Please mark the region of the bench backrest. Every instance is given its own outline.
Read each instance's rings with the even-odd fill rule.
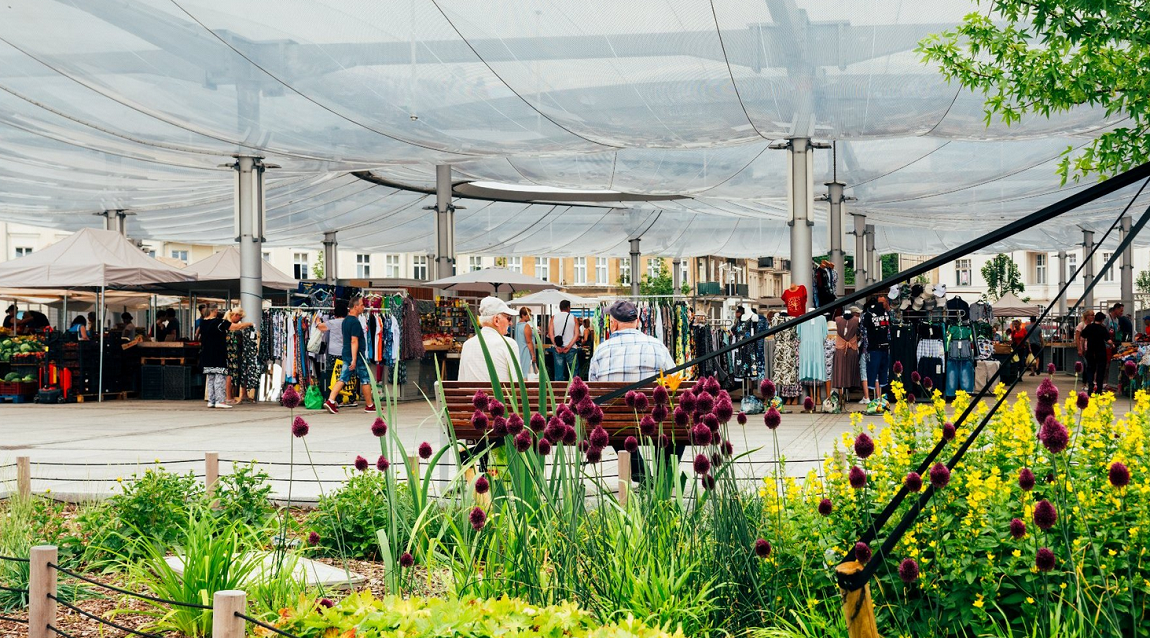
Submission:
[[[447,412],[457,439],[473,442],[482,438],[483,432],[478,431],[470,424],[473,411],[472,398],[479,389],[491,395],[491,385],[485,382],[444,381],[442,385]],[[628,435],[637,435],[637,426],[633,409],[627,406],[624,397],[619,397],[600,406],[604,414],[602,426],[610,433],[612,444],[621,444]],[[591,397],[595,398],[631,384],[623,382],[588,382]],[[662,431],[680,441],[688,440],[687,428],[676,428],[669,415],[662,425]],[[533,411],[537,411],[539,404],[539,383],[527,383],[527,391]],[[552,382],[552,388],[557,401],[562,402],[567,390],[567,382]],[[685,381],[678,388],[679,393],[694,386],[694,381]],[[649,399],[653,386],[644,389]]]

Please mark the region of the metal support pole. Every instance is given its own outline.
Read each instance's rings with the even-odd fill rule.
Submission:
[[[126,218],[129,213],[121,209],[109,209],[95,214],[104,218],[104,224],[105,230],[109,230],[117,232],[122,235],[126,236]]]
[[[338,279],[337,250],[337,231],[329,231],[324,233],[323,245],[324,253],[324,265],[325,283],[331,285],[335,285]]]
[[[630,280],[631,296],[638,296],[640,293],[640,281],[639,270],[640,248],[640,238],[634,238],[630,240]]]
[[[866,259],[866,215],[852,214],[854,222],[854,229],[852,233],[855,239],[854,264],[856,290],[864,286],[867,279],[868,267]]]
[[[682,281],[681,280],[681,259],[676,257],[672,259],[672,267],[673,295],[678,295],[681,288]]]
[[[834,292],[837,297],[845,294],[845,253],[842,246],[843,233],[842,229],[844,196],[843,191],[845,184],[838,182],[832,182],[825,184],[828,188],[827,200],[829,204],[830,260],[836,270],[838,276]]]
[[[1058,282],[1058,289],[1061,290],[1066,286],[1068,274],[1067,269],[1067,255],[1066,251],[1058,251],[1058,267],[1059,271]],[[1068,303],[1066,295],[1060,295],[1058,301],[1058,312],[1061,317],[1065,318],[1068,312]],[[1065,326],[1073,330],[1073,324]]]
[[[876,281],[875,277],[878,275],[875,265],[875,260],[874,225],[867,224],[865,227],[865,260],[867,264],[866,284],[871,285]]]
[[[1084,263],[1082,269],[1082,275],[1084,290],[1094,280],[1094,261],[1091,253],[1094,248],[1094,231],[1084,230],[1083,233]],[[1091,289],[1086,291],[1083,300],[1083,307],[1091,312],[1095,312],[1094,303],[1093,290]]]
[[[104,378],[104,332],[103,327],[104,323],[106,298],[105,300],[105,287],[101,285],[100,292],[98,296],[97,319],[99,325],[95,327],[98,332],[99,338],[99,357],[98,386],[97,390],[98,398],[98,403],[102,403],[104,390],[103,382]]]
[[[1135,320],[1135,309],[1133,279],[1133,243],[1122,252],[1120,264],[1120,299],[1124,307],[1125,315],[1131,317],[1131,322]],[[1131,232],[1132,218],[1128,213],[1121,218],[1120,235],[1120,240],[1124,240]]]
[[[791,212],[790,233],[791,281],[796,284],[806,286],[810,291],[813,286],[813,258],[811,209],[813,204],[813,156],[810,140],[806,138],[795,138],[788,141],[788,152],[789,200]]]
[[[236,172],[235,209],[236,240],[239,244],[241,260],[240,295],[241,306],[248,320],[252,322],[258,332],[261,324],[262,306],[262,245],[264,238],[264,166],[260,157],[240,155],[233,167]]]
[[[434,278],[442,278],[451,276],[455,274],[454,207],[452,200],[451,165],[436,165],[436,262]]]

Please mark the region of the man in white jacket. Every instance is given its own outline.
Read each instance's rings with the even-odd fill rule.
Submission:
[[[482,338],[500,382],[509,382],[515,378],[513,356],[519,350],[515,340],[506,336],[515,314],[505,302],[497,297],[489,296],[480,302],[479,311],[480,334],[469,338],[464,344],[461,350],[458,381],[491,381],[490,374],[479,339]]]

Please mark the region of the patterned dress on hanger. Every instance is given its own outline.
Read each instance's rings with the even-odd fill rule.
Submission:
[[[233,383],[239,383],[241,368],[241,356],[242,348],[241,337],[238,331],[231,331],[226,334],[227,356],[227,375],[233,378]]]
[[[799,350],[799,344],[796,328],[789,328],[775,334],[775,353],[773,369],[773,378],[778,395],[784,397],[798,397],[801,393],[798,374]],[[779,314],[771,320],[772,327],[781,324],[789,318]]]
[[[263,366],[260,361],[258,336],[253,326],[236,333],[239,337],[241,345],[239,372],[238,380],[241,386],[246,389],[255,389],[259,387],[262,370]]]

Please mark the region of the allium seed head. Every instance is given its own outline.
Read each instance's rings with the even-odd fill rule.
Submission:
[[[506,415],[506,407],[502,402],[492,399],[489,404],[489,411],[493,417],[501,417]]]
[[[547,421],[543,415],[537,412],[531,415],[529,423],[531,429],[536,432],[541,432],[546,427]]]
[[[664,433],[659,435],[658,442],[658,446],[664,449],[670,447],[672,440],[668,434]]]
[[[1033,489],[1036,482],[1036,478],[1033,472],[1028,468],[1022,468],[1019,473],[1018,482],[1019,487],[1024,491],[1029,491]]]
[[[640,435],[647,437],[653,436],[657,429],[657,425],[656,420],[649,415],[645,415],[640,421],[639,426]]]
[[[759,538],[754,541],[753,548],[755,555],[762,559],[768,558],[772,550],[771,544],[766,540],[762,538]]]
[[[718,432],[720,424],[718,419],[714,413],[704,414],[702,421],[704,425],[714,433]]]
[[[1077,408],[1080,410],[1084,410],[1088,407],[1090,400],[1089,395],[1085,392],[1079,392],[1076,403]]]
[[[693,464],[693,468],[696,474],[704,475],[709,472],[711,465],[710,461],[705,454],[699,453],[695,458]]]
[[[572,380],[569,386],[568,391],[570,396],[573,401],[577,402],[581,401],[589,396],[589,388],[585,382],[580,377],[576,376]]]
[[[566,445],[575,445],[578,440],[578,435],[576,429],[571,426],[566,426],[561,440]]]
[[[653,390],[652,397],[655,406],[664,406],[668,405],[669,399],[668,389],[662,385],[656,385]]]
[[[580,417],[587,419],[593,414],[596,406],[589,398],[585,398],[584,400],[576,404],[576,411]]]
[[[854,551],[855,560],[861,564],[866,564],[872,558],[872,551],[866,543],[860,541],[855,544]]]
[[[587,463],[592,464],[597,464],[601,462],[602,458],[602,448],[590,447],[586,452],[586,459]]]
[[[729,422],[733,415],[733,403],[728,399],[726,400],[720,400],[716,402],[713,414],[719,422],[724,423]]]
[[[386,457],[382,455],[380,455],[377,460],[376,465],[378,471],[382,472],[386,472],[390,467],[390,463]]]
[[[936,490],[940,490],[948,485],[951,475],[950,471],[943,463],[936,463],[931,469],[929,473],[930,483]]]
[[[315,546],[319,544],[321,539],[317,532],[311,531],[308,536],[307,541],[308,546]]]
[[[643,413],[647,411],[650,404],[648,396],[645,393],[637,391],[635,395],[635,408],[639,413]]]
[[[602,423],[604,414],[601,408],[596,404],[591,414],[587,419],[588,426],[594,427],[598,426]]]
[[[1040,424],[1044,423],[1046,419],[1055,416],[1053,405],[1045,402],[1039,401],[1035,408],[1035,415],[1036,419]],[[1039,435],[1041,438],[1041,430]]]
[[[506,423],[507,430],[509,434],[516,435],[524,430],[524,422],[521,416],[515,413],[511,413],[507,418]]]
[[[823,516],[829,516],[833,511],[833,505],[832,501],[828,498],[824,498],[820,500],[817,509],[818,513]]]
[[[1039,501],[1035,505],[1033,513],[1033,520],[1036,526],[1043,531],[1047,531],[1053,527],[1057,521],[1058,516],[1056,508],[1047,500],[1044,499]]]
[[[771,430],[778,428],[781,423],[781,415],[777,409],[773,406],[770,406],[764,414],[764,423],[767,428]]]
[[[700,477],[700,482],[705,490],[710,491],[714,490],[716,483],[716,479],[711,474],[705,474]]]
[[[1010,521],[1009,530],[1012,537],[1017,540],[1022,539],[1026,534],[1026,526],[1025,522],[1018,518],[1014,518]]]
[[[772,380],[764,378],[760,385],[760,392],[766,402],[773,399],[776,393],[776,387]]]
[[[492,437],[501,438],[508,434],[508,430],[507,419],[501,415],[492,419],[490,433]]]
[[[480,495],[485,494],[489,491],[490,487],[490,483],[488,479],[484,476],[480,476],[476,481],[474,488],[476,493]]]
[[[804,398],[803,407],[804,411],[809,412],[813,412],[815,405],[813,398],[808,396]]]
[[[956,428],[954,424],[950,422],[946,422],[943,427],[942,434],[943,440],[948,442],[954,439],[956,435]]]
[[[1047,366],[1047,373],[1051,375],[1055,374],[1057,369],[1054,363],[1048,363]]]
[[[922,377],[920,373],[916,370],[911,372],[910,379],[913,384],[917,384],[921,383]]]
[[[729,457],[733,455],[733,446],[730,440],[724,440],[721,445],[721,451],[725,456]]]
[[[913,471],[908,473],[904,480],[904,484],[910,492],[916,493],[921,491],[923,484],[922,477],[916,472]]]
[[[300,405],[302,399],[295,387],[289,384],[284,390],[281,396],[281,403],[285,408],[294,409]]]
[[[320,598],[317,602],[317,607],[328,609],[334,607],[334,603],[331,599],[327,598]]]
[[[714,407],[715,403],[714,397],[708,392],[704,390],[696,396],[696,409],[700,412],[706,413],[711,411]]]
[[[589,437],[591,445],[594,447],[603,448],[607,446],[609,442],[609,434],[603,427],[597,427],[592,430]]]
[[[903,371],[903,366],[901,361],[895,361],[892,367],[892,371],[897,375],[901,375]]]
[[[518,452],[523,453],[531,449],[534,442],[533,438],[530,432],[526,430],[522,430],[513,438],[514,446]]]
[[[657,404],[652,408],[650,416],[657,422],[661,422],[665,421],[668,415],[668,409],[666,405],[661,405]]]
[[[568,407],[559,415],[561,419],[566,426],[573,427],[576,422],[576,413]]]
[[[859,458],[864,460],[870,457],[875,452],[875,445],[873,439],[867,433],[863,432],[856,437],[854,444],[854,451]]]
[[[1057,454],[1062,452],[1067,448],[1069,441],[1069,433],[1066,427],[1050,415],[1045,420],[1042,427],[1039,431],[1038,436],[1045,447],[1051,452]]]
[[[1075,373],[1079,375],[1084,372],[1084,364],[1080,359],[1079,361],[1075,361],[1074,368]]]
[[[487,430],[489,425],[488,418],[484,412],[477,410],[471,415],[471,423],[474,429],[483,432]]]
[[[931,390],[933,386],[933,379],[930,377],[925,377],[922,381],[922,386],[927,390]]]
[[[478,411],[487,411],[490,403],[490,399],[486,393],[482,390],[477,390],[473,397],[472,402],[474,408]]]
[[[550,453],[552,445],[550,441],[546,438],[540,438],[536,444],[536,449],[538,454],[542,456],[546,456]]]
[[[678,406],[682,408],[688,414],[694,411],[696,406],[696,397],[692,390],[686,390],[679,396]]]
[[[309,431],[309,424],[300,416],[295,416],[292,423],[292,433],[296,438],[301,438],[307,435]]]
[[[399,565],[404,569],[412,567],[414,564],[414,558],[410,552],[404,552],[399,559]]]
[[[713,452],[710,457],[713,468],[717,469],[721,467],[723,462],[721,454],[717,452]]]
[[[387,431],[387,424],[381,417],[377,417],[373,422],[371,426],[371,431],[374,436],[379,437],[383,437]]]
[[[633,454],[637,453],[639,446],[637,438],[633,436],[627,436],[624,442],[624,448],[628,453]]]
[[[698,424],[690,430],[692,442],[696,445],[701,446],[711,445],[712,437],[712,431],[703,424]]]
[[[429,442],[424,441],[418,447],[418,453],[421,459],[428,460],[432,455],[433,451],[432,447]]]
[[[632,390],[626,392],[624,396],[625,404],[629,407],[634,409],[636,406],[636,392]]]
[[[919,576],[919,566],[912,558],[906,558],[899,564],[898,573],[901,580],[908,585],[914,582]]]
[[[1127,466],[1120,462],[1115,462],[1110,465],[1108,475],[1110,483],[1115,487],[1119,488],[1123,488],[1129,485],[1131,479],[1131,475]]]
[[[673,415],[676,426],[681,428],[686,426],[689,422],[690,418],[688,413],[680,406],[675,408]]]
[[[481,530],[485,525],[487,520],[487,516],[484,510],[480,507],[476,506],[471,511],[469,515],[470,524],[477,531]]]
[[[1045,378],[1040,384],[1035,394],[1037,401],[1047,403],[1051,405],[1057,403],[1059,395],[1059,391],[1050,378]]]
[[[1038,550],[1036,554],[1035,563],[1036,568],[1041,572],[1048,572],[1054,569],[1056,565],[1056,558],[1053,552],[1049,548],[1043,547]]]
[[[748,419],[746,413],[741,411],[736,414],[736,421],[739,425],[744,426],[747,424]]]
[[[354,468],[362,472],[366,471],[369,466],[368,461],[362,456],[357,456],[354,461]]]
[[[866,473],[861,467],[856,466],[852,466],[848,473],[848,478],[850,486],[855,489],[861,489],[865,487],[867,478]]]
[[[1132,378],[1136,376],[1137,370],[1137,364],[1132,360],[1127,360],[1124,364],[1124,372],[1128,378]]]
[[[908,404],[912,404],[916,403],[916,397],[913,393],[906,395],[906,399]]]

